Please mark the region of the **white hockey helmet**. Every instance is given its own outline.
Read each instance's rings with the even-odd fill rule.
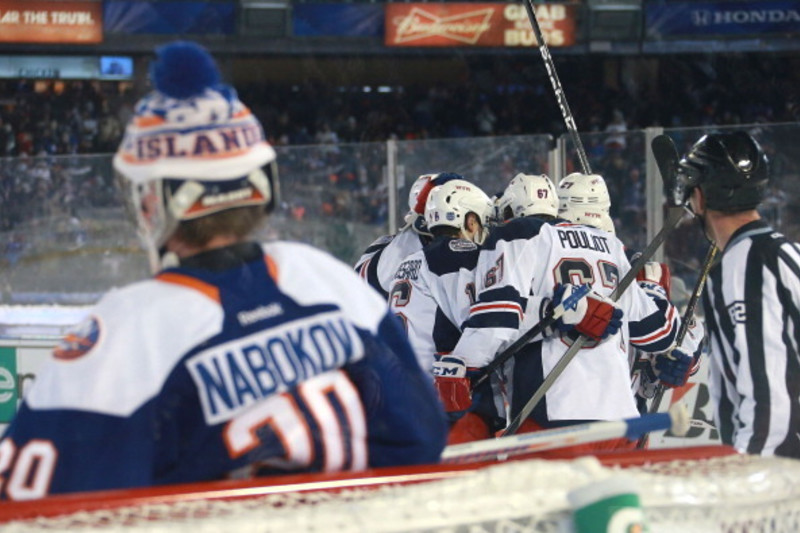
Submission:
[[[409,192],[408,200],[409,214],[413,213],[424,214],[424,201],[420,211],[417,211],[417,205],[420,194],[426,186],[432,177],[433,177],[437,174],[421,174],[412,185]]]
[[[245,105],[239,100],[235,89],[220,82],[220,75],[214,60],[204,48],[192,42],[178,41],[157,48],[155,61],[151,66],[151,76],[155,89],[139,101],[113,161],[114,170],[131,192],[129,199],[154,271],[159,269],[165,244],[181,222],[238,207],[263,205],[268,212],[276,203],[278,185],[275,151],[266,141],[261,124]]]
[[[559,204],[559,216],[574,223],[592,226],[611,233],[615,233],[614,225],[610,215],[610,197],[604,180],[601,175],[591,174],[572,173],[562,179],[558,186]]]
[[[410,188],[408,202],[409,206],[409,210],[404,219],[407,224],[413,224],[418,217],[424,217],[425,207],[428,195],[433,187],[440,185],[454,179],[465,179],[460,174],[449,172],[441,172],[437,173],[425,174],[420,175]]]
[[[558,216],[558,195],[555,186],[550,178],[544,174],[538,175],[530,175],[519,172],[509,183],[498,201],[499,213],[505,220],[507,208],[512,212],[509,218],[516,217],[544,215],[554,217]]]
[[[463,179],[452,179],[441,185],[435,186],[429,193],[425,208],[425,216],[428,228],[430,229],[440,226],[447,226],[461,230],[465,229],[466,216],[470,213],[476,213],[483,228],[481,232],[474,240],[480,244],[485,238],[487,228],[494,211],[493,201],[477,186]]]

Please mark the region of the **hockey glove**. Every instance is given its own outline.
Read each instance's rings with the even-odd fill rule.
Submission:
[[[680,349],[673,349],[671,352],[658,354],[655,359],[655,371],[661,384],[670,388],[676,388],[685,385],[691,375],[696,371],[694,358]]]
[[[585,297],[565,307],[563,315],[555,322],[555,326],[564,333],[574,330],[594,340],[598,341],[618,332],[621,326],[623,311],[615,306],[614,302],[594,291],[589,291]],[[553,308],[557,307],[562,301],[566,301],[572,293],[580,288],[568,283],[555,286],[553,302]]]
[[[647,262],[637,274],[636,279],[640,286],[646,291],[668,299],[670,298],[671,290],[671,274],[668,265],[664,263],[654,262]]]
[[[471,390],[471,383],[467,373],[467,368],[463,359],[455,356],[444,356],[433,363],[432,369],[435,380],[434,384],[447,413],[463,412],[470,408],[472,403]]]

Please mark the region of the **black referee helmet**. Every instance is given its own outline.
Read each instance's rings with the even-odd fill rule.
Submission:
[[[685,157],[679,162],[678,181],[688,197],[694,187],[700,187],[704,194],[707,208],[715,210],[732,212],[754,209],[764,198],[769,180],[768,160],[763,150],[753,137],[742,130],[730,133],[717,133],[705,135],[696,142]]]

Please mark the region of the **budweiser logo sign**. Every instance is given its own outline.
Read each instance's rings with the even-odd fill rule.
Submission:
[[[464,2],[430,3],[415,3],[387,2],[385,9],[386,35],[384,40],[387,46],[437,47],[478,46],[535,47],[537,43],[525,6],[515,3],[468,3]],[[549,46],[572,46],[575,41],[575,16],[576,6],[571,4],[537,4],[536,13],[544,36]]]
[[[467,44],[475,44],[483,33],[491,28],[490,20],[495,10],[494,8],[485,8],[446,17],[442,17],[418,7],[414,7],[407,15],[396,18],[394,22],[397,27],[395,38],[395,43],[402,43],[434,37],[440,37]]]

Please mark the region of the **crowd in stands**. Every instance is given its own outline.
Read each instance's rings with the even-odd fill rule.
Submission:
[[[274,145],[330,144],[407,139],[423,139],[564,132],[563,121],[543,66],[532,57],[520,55],[498,58],[480,58],[470,61],[468,79],[448,84],[392,86],[390,92],[364,91],[362,86],[338,87],[315,82],[297,85],[249,86],[237,83],[241,96],[261,119]],[[739,54],[728,56],[667,56],[658,58],[651,75],[625,73],[627,62],[619,62],[619,75],[612,79],[604,62],[596,57],[556,57],[559,75],[580,131],[622,131],[653,126],[678,127],[796,121],[799,113],[796,101],[800,58],[759,54]],[[137,97],[127,82],[6,80],[0,83],[0,157],[6,156],[113,152]]]
[[[431,85],[392,86],[390,91],[364,91],[363,86],[339,87],[316,82],[294,85],[248,85],[234,81],[242,98],[258,116],[281,155],[281,166],[294,170],[290,175],[307,177],[308,183],[294,183],[295,190],[303,190],[303,198],[286,206],[287,215],[301,220],[306,209],[320,210],[323,215],[376,225],[386,222],[386,191],[381,189],[385,153],[339,149],[345,143],[381,142],[394,137],[401,140],[500,136],[546,133],[559,136],[566,128],[544,68],[537,57],[519,54],[496,57],[484,55],[469,60],[467,79]],[[797,92],[800,61],[798,57],[761,54],[670,56],[612,61],[598,56],[556,56],[558,73],[580,131],[601,133],[584,141],[593,167],[603,172],[615,201],[612,214],[624,227],[645,227],[642,146],[634,146],[624,132],[656,125],[667,127],[793,122],[798,121]],[[45,195],[61,198],[88,197],[79,184],[90,183],[89,192],[101,189],[104,205],[111,201],[112,184],[104,169],[91,169],[86,176],[74,170],[68,175],[62,166],[27,164],[25,157],[70,154],[105,154],[115,151],[137,96],[128,82],[0,80],[0,157],[16,157],[16,162],[0,164],[0,231],[11,229]],[[301,145],[317,145],[306,150],[283,150]]]

